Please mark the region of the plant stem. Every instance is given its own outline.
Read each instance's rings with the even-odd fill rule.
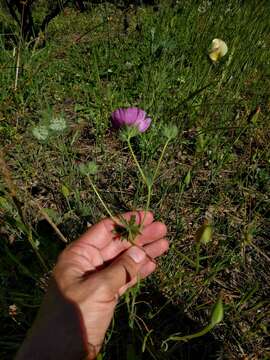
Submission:
[[[147,187],[148,187],[148,182],[144,173],[140,165],[134,152],[130,142],[130,138],[129,137],[127,141],[129,149],[131,153],[135,163],[138,169],[143,180]]]
[[[140,230],[142,230],[145,220],[148,209],[149,210],[152,192],[152,189],[153,181],[150,185],[148,180],[147,180],[145,175],[141,167],[133,150],[130,140],[130,138],[127,139],[128,146],[133,158],[136,165],[145,184],[146,185],[148,190],[146,207],[145,208],[144,212],[144,216],[140,226]]]
[[[147,197],[147,201],[146,206],[144,212],[144,216],[140,226],[140,231],[142,230],[145,220],[147,212],[148,212],[150,205],[151,198],[152,192],[152,185],[154,184],[148,184],[147,186],[148,192]]]
[[[147,184],[148,191],[147,200],[146,208],[145,212],[149,210],[152,193],[152,189],[160,167],[161,162],[163,158],[167,147],[171,139],[167,139],[166,143],[165,143],[159,159],[158,162],[157,166],[154,173],[151,183],[151,185],[149,184]],[[143,220],[142,224],[144,222]]]
[[[204,335],[213,329],[213,325],[212,324],[208,324],[208,325],[198,332],[197,332],[193,334],[183,336],[179,336],[173,335],[166,339],[163,343],[165,344],[169,341],[187,341],[195,338],[200,337]]]
[[[146,216],[146,214],[149,209],[151,200],[152,192],[153,185],[158,173],[162,159],[163,159],[166,149],[171,139],[169,137],[163,147],[163,148],[156,168],[152,179],[150,184],[145,175],[140,165],[134,152],[130,141],[130,136],[127,140],[128,146],[133,158],[136,165],[144,182],[147,187],[148,192],[147,197],[147,201],[144,213],[144,216],[140,227],[142,230]]]
[[[46,220],[51,226],[57,234],[59,237],[64,243],[68,243],[68,240],[66,238],[58,228],[57,226],[43,208],[39,206],[39,204],[35,202],[30,200],[30,203],[34,205],[33,206],[37,207],[39,211]]]
[[[17,91],[18,83],[19,74],[20,64],[20,53],[21,47],[19,44],[19,46],[16,50],[17,57],[16,62],[16,70],[15,79],[14,86],[14,90]]]
[[[100,201],[102,205],[111,219],[112,219],[114,223],[115,221],[115,219],[111,212],[101,197],[96,187],[92,181],[89,175],[87,175],[87,177],[92,188],[96,195]]]
[[[147,201],[145,211],[145,213],[149,210],[151,198],[152,192],[152,185],[148,185],[147,188],[148,188]]]
[[[152,183],[153,184],[155,180],[158,173],[158,171],[160,167],[161,162],[163,158],[167,147],[171,139],[169,138],[168,138],[165,144],[164,145],[164,146],[159,159],[158,162],[156,169],[153,176]]]

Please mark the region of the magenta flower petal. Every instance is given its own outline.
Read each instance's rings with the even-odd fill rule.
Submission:
[[[125,110],[125,121],[126,125],[132,125],[145,118],[146,114],[145,111],[142,110],[138,108],[134,107],[133,108],[129,108]]]
[[[144,120],[146,116],[146,112],[144,110],[137,108],[130,108],[130,111],[129,108],[127,112],[128,112],[127,116],[131,116],[129,117],[132,118],[132,124],[136,124]],[[136,110],[136,115],[135,113]]]
[[[150,119],[152,118],[147,117],[149,118],[145,118],[144,120],[137,123],[136,124],[137,127],[140,132],[144,132],[148,129],[150,125],[152,120]]]
[[[123,126],[135,126],[141,132],[143,132],[147,130],[150,125],[151,121],[151,119],[147,117],[146,112],[143,110],[136,107],[131,107],[126,109],[122,108],[118,109],[113,112],[111,116],[112,120],[112,124],[114,128],[119,128]]]
[[[113,112],[111,116],[112,120],[112,125],[116,128],[118,128],[124,125],[126,123],[124,122],[125,116],[125,109],[117,109],[117,110]]]

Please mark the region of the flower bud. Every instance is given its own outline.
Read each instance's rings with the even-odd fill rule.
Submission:
[[[132,127],[137,129],[137,133],[140,132],[142,133],[146,131],[149,127],[151,123],[151,118],[148,117],[145,111],[136,107],[132,107],[128,108],[120,108],[114,111],[111,115],[112,124],[114,128],[118,129],[124,127]]]
[[[221,322],[223,320],[224,314],[223,304],[221,299],[220,297],[214,306],[211,317],[211,325],[214,326]]]
[[[209,52],[209,56],[212,61],[215,62],[216,62],[221,59],[221,58],[227,54],[228,50],[227,44],[222,40],[220,39],[213,39],[212,42],[211,48]]]
[[[184,181],[185,185],[188,187],[190,183],[191,179],[191,171],[189,170],[186,175]]]
[[[210,224],[206,221],[198,230],[196,234],[196,241],[200,243],[202,243],[206,245],[208,243],[212,240],[213,229],[211,224]]]

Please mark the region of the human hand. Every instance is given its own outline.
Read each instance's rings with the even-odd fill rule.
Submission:
[[[153,216],[149,211],[144,218],[144,212],[125,213],[123,217],[127,220],[134,214],[138,224],[145,220],[142,232],[135,240],[136,246],[132,246],[128,241],[123,241],[114,233],[115,223],[110,219],[105,219],[93,226],[76,241],[69,245],[61,254],[53,271],[52,283],[42,305],[41,309],[30,334],[18,355],[17,360],[26,359],[53,359],[57,358],[74,359],[95,359],[102,345],[105,334],[110,324],[119,296],[136,283],[139,278],[145,278],[155,270],[156,264],[153,259],[163,254],[168,248],[168,241],[164,238],[166,234],[166,226],[159,222],[154,222]],[[37,357],[29,356],[33,341],[35,345]],[[45,352],[54,354],[43,358]],[[40,347],[44,347],[43,352]]]

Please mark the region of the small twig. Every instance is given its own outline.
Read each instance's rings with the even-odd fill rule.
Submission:
[[[20,48],[19,46],[16,50],[18,51],[16,51],[17,55],[16,68],[15,80],[14,87],[14,91],[18,90],[17,89],[18,83],[19,72],[20,68]]]
[[[107,20],[105,21],[104,21],[97,25],[91,28],[87,31],[78,37],[74,42],[74,44],[79,43],[81,39],[87,35],[94,30],[98,29],[100,27],[109,21]]]
[[[20,34],[19,45],[17,49],[16,50],[17,57],[16,62],[16,71],[15,76],[14,91],[17,91],[19,74],[21,56],[21,50],[23,35],[23,26],[25,11],[25,3],[22,3],[21,23]]]
[[[57,226],[52,220],[49,216],[40,205],[32,200],[31,199],[31,203],[32,205],[37,207],[39,211],[44,217],[46,220],[51,226],[60,238],[64,243],[68,243],[68,240],[66,238],[58,228]]]
[[[270,258],[257,246],[254,244],[252,243],[250,244],[255,250],[256,251],[262,256],[269,262],[270,262]]]

